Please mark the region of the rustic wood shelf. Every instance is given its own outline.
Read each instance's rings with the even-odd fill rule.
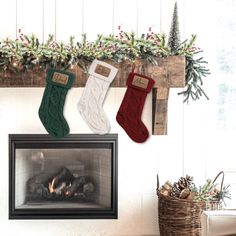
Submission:
[[[167,119],[168,101],[169,89],[172,88],[185,87],[185,57],[181,56],[171,56],[164,58],[157,58],[158,65],[153,65],[145,61],[140,60],[136,62],[135,72],[151,77],[155,80],[155,84],[153,90],[153,109],[152,134],[157,135],[163,135],[167,134]],[[46,82],[45,79],[46,75],[46,71],[39,68],[30,71],[15,73],[0,73],[0,87],[45,87]],[[126,87],[126,80],[128,75],[131,71],[131,64],[127,62],[118,63],[111,61],[106,61],[120,70],[111,85],[111,87]],[[76,67],[71,71],[76,74],[76,79],[73,87],[84,87],[87,81],[88,75],[82,71],[80,67]]]

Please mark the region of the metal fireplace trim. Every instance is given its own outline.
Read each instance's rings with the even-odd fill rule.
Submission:
[[[96,134],[73,134],[69,135],[64,138],[60,139],[56,139],[46,134],[9,134],[9,219],[23,219],[21,220],[28,219],[118,219],[118,134],[94,135]],[[39,148],[39,147],[44,148],[47,143],[60,145],[61,144],[68,144],[70,148],[74,145],[81,143],[100,143],[107,144],[111,145],[112,154],[111,173],[111,207],[107,209],[79,208],[75,209],[71,208],[64,208],[56,209],[58,208],[40,209],[16,209],[15,202],[15,176],[16,160],[15,151],[17,147],[34,148],[34,147]]]

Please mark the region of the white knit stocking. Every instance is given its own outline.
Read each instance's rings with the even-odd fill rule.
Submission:
[[[89,69],[89,73],[90,75],[87,81],[85,88],[78,104],[78,110],[84,120],[93,132],[99,134],[107,134],[110,130],[110,124],[108,119],[103,109],[103,103],[111,82],[112,82],[118,70],[114,67],[104,62],[95,59],[92,63]]]

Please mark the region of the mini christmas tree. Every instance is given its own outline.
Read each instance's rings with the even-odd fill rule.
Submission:
[[[172,18],[171,28],[170,29],[168,41],[168,45],[170,48],[172,52],[176,51],[180,43],[180,37],[179,28],[178,15],[178,11],[177,2],[175,2],[174,10]]]

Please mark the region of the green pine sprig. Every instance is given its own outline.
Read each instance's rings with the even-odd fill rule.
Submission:
[[[205,96],[207,100],[209,98],[203,89],[203,78],[210,74],[209,69],[206,68],[205,64],[207,64],[207,62],[203,60],[203,57],[198,58],[194,58],[195,54],[192,55],[194,56],[186,56],[185,80],[186,83],[185,90],[177,94],[185,96],[184,97],[184,102],[188,102],[190,98],[193,100],[197,100],[201,98],[199,97]]]
[[[213,183],[213,181],[209,179],[208,179],[204,185],[197,187],[195,185],[192,191],[195,192],[194,200],[199,201],[218,201],[219,203],[223,203],[225,206],[226,204],[225,200],[227,199],[231,199],[231,195],[229,189],[230,185],[224,185],[221,191],[217,188],[217,184]]]
[[[210,74],[210,72],[208,68],[207,67],[207,62],[204,60],[202,56],[197,56],[202,53],[201,49],[196,47],[195,44],[196,39],[197,35],[192,35],[190,39],[191,40],[186,40],[181,44],[179,46],[173,53],[175,54],[173,55],[181,55],[185,56],[186,60],[185,77],[185,84],[186,82],[185,89],[181,92],[177,94],[185,96],[184,97],[184,102],[188,103],[191,98],[194,101],[200,99],[203,95],[208,101],[209,99],[203,88],[203,78]]]

